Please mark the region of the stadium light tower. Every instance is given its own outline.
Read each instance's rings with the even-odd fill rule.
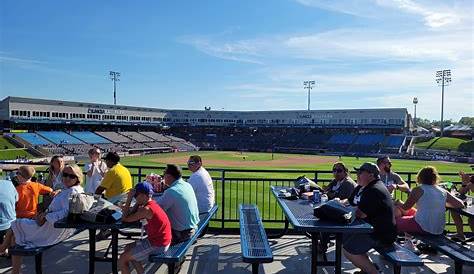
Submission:
[[[416,127],[416,106],[418,102],[417,96],[416,98],[415,96],[413,99],[414,109],[414,127]]]
[[[109,74],[110,79],[113,81],[114,85],[114,105],[116,105],[116,82],[119,81],[120,81],[120,72],[110,71]]]
[[[443,115],[444,113],[444,87],[448,85],[451,81],[451,70],[441,70],[436,72],[436,81],[442,88],[441,108],[441,128],[440,137],[443,137],[444,131]]]
[[[308,89],[308,111],[310,111],[310,95],[311,90],[315,84],[315,81],[313,80],[309,81],[305,81],[303,82],[304,84],[304,88],[307,89]]]

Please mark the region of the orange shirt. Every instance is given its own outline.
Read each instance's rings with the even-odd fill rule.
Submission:
[[[34,182],[27,182],[29,183],[19,184],[16,188],[18,195],[18,201],[16,204],[16,212],[17,218],[34,218],[37,212],[37,208],[39,197],[39,195],[47,195],[53,191],[51,188],[40,183]]]

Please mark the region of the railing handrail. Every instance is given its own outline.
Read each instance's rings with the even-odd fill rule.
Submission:
[[[332,170],[314,169],[245,169],[223,168],[206,168],[206,170],[212,172],[212,171],[219,172],[225,171],[227,173],[233,173],[231,172],[240,173],[311,173],[328,174],[332,174]],[[141,169],[165,169],[167,165],[159,166],[135,165],[123,165],[128,168]],[[6,162],[0,161],[0,164],[30,165],[37,166],[49,166],[49,163],[16,163]],[[411,175],[418,173],[415,171],[396,171],[397,174],[402,175]],[[458,176],[459,174],[455,172],[439,172],[439,175],[452,176]],[[184,170],[189,170],[186,166],[180,167]],[[78,166],[84,166],[84,163],[79,163]],[[8,170],[9,169],[3,169]]]

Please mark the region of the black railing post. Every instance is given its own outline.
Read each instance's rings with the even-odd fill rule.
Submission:
[[[221,173],[221,229],[224,229],[225,222],[225,170],[222,170]]]
[[[318,171],[315,171],[314,174],[314,180],[317,184],[318,182]]]
[[[138,170],[138,178],[137,182],[140,182],[141,181],[142,173],[142,167],[139,167]]]

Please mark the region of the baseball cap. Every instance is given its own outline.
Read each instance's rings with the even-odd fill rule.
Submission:
[[[358,171],[365,171],[372,174],[376,177],[378,177],[380,172],[378,166],[373,163],[369,162],[367,162],[363,164],[358,168],[354,167],[355,170]]]
[[[102,159],[107,160],[109,160],[113,162],[118,163],[120,160],[120,156],[115,152],[108,152],[105,157],[102,157]]]
[[[148,195],[153,193],[153,188],[151,184],[147,182],[139,182],[135,187],[135,196],[137,193],[141,193],[146,194]]]

